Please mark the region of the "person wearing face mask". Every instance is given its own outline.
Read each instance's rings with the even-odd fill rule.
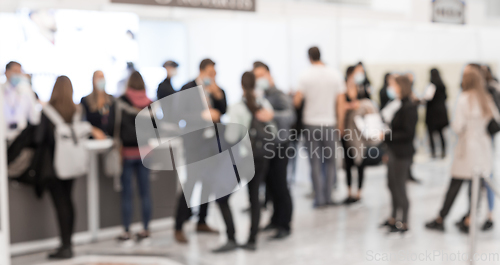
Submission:
[[[366,98],[371,98],[371,84],[367,76],[366,75],[366,71],[362,62],[360,62],[355,66],[353,74],[354,81],[358,89],[358,93],[361,97]]]
[[[38,103],[36,96],[31,87],[28,79],[22,70],[21,64],[17,62],[11,61],[6,66],[5,74],[7,79],[6,83],[0,85],[3,95],[4,102],[2,104],[4,111],[6,133],[7,141],[12,142],[29,124],[36,125],[40,122],[40,112],[37,107]]]
[[[390,228],[390,232],[396,232],[404,235],[408,230],[408,223],[409,203],[406,191],[406,181],[409,176],[410,168],[415,150],[413,144],[416,126],[418,119],[417,106],[412,99],[411,81],[405,76],[398,76],[389,79],[389,87],[388,91],[393,91],[395,98],[393,106],[387,106],[384,110],[394,106],[395,111],[390,120],[390,127],[391,131],[381,137],[387,145],[388,149],[388,161],[387,165],[388,169],[388,185],[392,199],[392,212],[391,217],[381,226]],[[400,218],[397,217],[401,214]]]
[[[91,93],[81,99],[81,104],[83,107],[85,117],[88,122],[102,133],[101,138],[105,138],[104,135],[104,131],[106,131],[108,127],[108,121],[110,109],[114,102],[113,96],[107,94],[105,90],[106,86],[106,82],[103,71],[98,70],[93,73],[92,83],[93,89]]]
[[[272,238],[279,239],[287,237],[290,233],[290,224],[292,216],[292,201],[288,187],[287,177],[288,157],[285,155],[277,155],[269,160],[269,166],[268,171],[265,177],[266,187],[266,192],[272,200],[274,212],[270,222],[264,230],[276,230],[276,234]],[[262,62],[258,61],[253,63],[253,72],[256,78],[256,86],[255,90],[257,100],[266,99],[272,106],[274,110],[274,120],[280,133],[277,138],[277,142],[276,146],[277,150],[287,150],[289,146],[289,141],[290,127],[294,124],[296,119],[294,106],[289,97],[280,90],[276,88],[268,66]]]
[[[388,84],[388,80],[391,74],[390,73],[386,73],[384,77],[384,83],[382,87],[379,92],[380,106],[380,110],[381,110],[389,103],[390,99],[387,93]]]
[[[215,82],[216,73],[215,68],[215,62],[208,58],[201,61],[199,68],[199,74],[196,79],[184,85],[180,90],[186,90],[194,87],[201,86],[204,88],[210,114],[211,117],[214,123],[220,122],[221,115],[225,114],[227,109],[227,105],[225,93]],[[183,190],[179,197],[176,213],[175,226],[175,232],[174,236],[176,241],[185,245],[188,241],[187,238],[183,232],[183,225],[192,215],[191,209],[188,208]],[[206,219],[208,207],[208,203],[200,205],[198,215],[198,224],[196,230],[200,233],[218,234],[218,231],[213,229],[206,224]],[[196,147],[188,146],[192,143],[183,143],[186,145],[186,149],[192,149]],[[200,100],[199,104],[202,104],[201,100],[197,99],[192,100]]]
[[[171,80],[171,79],[177,75],[177,69],[179,65],[175,62],[170,60],[166,62],[165,62],[163,66],[165,68],[167,72],[167,76],[163,82],[159,84],[157,92],[157,99],[159,100],[163,98],[171,95],[175,93],[177,91],[172,87]]]

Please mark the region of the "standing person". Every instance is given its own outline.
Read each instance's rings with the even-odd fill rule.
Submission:
[[[318,47],[311,47],[308,52],[310,61],[312,66],[300,76],[298,84],[298,90],[294,98],[294,106],[299,107],[303,99],[305,100],[303,122],[305,126],[304,131],[309,151],[311,166],[311,176],[315,193],[314,207],[319,208],[332,204],[331,194],[333,185],[336,180],[336,160],[335,153],[336,141],[339,137],[336,127],[337,123],[336,114],[336,110],[338,99],[345,91],[345,84],[339,72],[325,65],[321,60],[320,51]],[[313,151],[318,149],[325,152],[319,154]]]
[[[225,93],[217,84],[215,80],[216,75],[215,64],[212,60],[207,58],[201,61],[199,68],[199,74],[196,79],[184,85],[180,90],[186,90],[198,86],[202,86],[208,96],[208,102],[210,114],[214,123],[220,122],[221,115],[225,114],[227,109],[227,105]],[[183,191],[179,196],[176,214],[175,225],[175,232],[174,236],[177,242],[185,244],[189,242],[183,232],[183,224],[191,217],[192,213],[190,208],[188,208],[184,193],[191,194],[191,191]],[[197,232],[217,234],[219,232],[206,225],[206,219],[208,207],[208,203],[205,203],[199,206]],[[190,146],[190,143],[185,143],[187,149],[193,150],[195,147]],[[189,189],[194,189],[194,187],[190,187]],[[187,173],[189,178],[189,170]]]
[[[163,82],[159,84],[157,91],[157,99],[159,100],[170,95],[175,93],[176,91],[173,87],[171,83],[171,79],[177,75],[177,69],[179,65],[175,62],[170,60],[166,62],[165,62],[163,66],[167,72],[167,76]]]
[[[274,114],[272,106],[266,98],[262,97],[257,97],[255,91],[255,75],[251,72],[245,72],[242,77],[243,99],[238,103],[231,106],[228,112],[230,122],[243,125],[250,131],[252,130],[251,126],[255,119],[261,123],[267,123],[273,120]],[[256,250],[256,241],[259,228],[261,207],[259,197],[259,188],[262,181],[269,169],[269,159],[264,156],[258,156],[256,150],[253,149],[255,169],[255,175],[247,185],[248,187],[250,204],[251,222],[250,234],[247,243],[241,247],[250,250]],[[226,141],[233,143],[242,138],[239,134],[246,134],[246,131],[234,130],[227,129],[225,133]]]
[[[386,73],[384,77],[384,83],[382,87],[379,92],[380,106],[380,110],[381,110],[392,100],[389,96],[387,91],[389,79],[391,75],[390,73]]]
[[[21,65],[17,62],[11,61],[6,66],[5,74],[7,82],[1,85],[0,87],[4,102],[2,102],[6,122],[5,126],[7,141],[10,142],[14,141],[19,134],[26,128],[28,124],[37,125],[40,120],[40,113],[37,109],[38,102],[37,102],[35,94],[31,88],[27,78],[23,73]]]
[[[101,132],[107,131],[108,125],[109,115],[110,109],[114,101],[114,97],[106,93],[105,89],[106,85],[106,81],[103,72],[98,70],[94,72],[92,81],[93,87],[93,92],[81,99],[81,104],[83,108],[86,119],[89,122],[95,127],[101,130]]]
[[[356,79],[355,66],[350,66],[346,72],[346,83],[347,91],[339,98],[338,109],[338,118],[339,130],[342,136],[346,135],[346,130],[355,130],[350,125],[354,124],[355,111],[360,107],[360,99],[366,98],[366,95],[359,94],[358,86]],[[346,174],[346,178],[348,187],[348,196],[344,203],[347,204],[358,202],[361,198],[361,192],[364,175],[364,167],[363,163],[356,165],[355,161],[357,152],[352,146],[350,142],[356,140],[348,136],[346,137],[341,137],[341,141],[344,149],[344,158]],[[351,187],[352,181],[352,173],[351,171],[353,167],[357,167],[358,181],[358,191],[355,197],[352,193]],[[347,135],[351,135],[352,131]]]
[[[73,254],[72,247],[72,235],[74,231],[74,221],[75,211],[72,197],[73,195],[72,188],[74,183],[74,179],[60,179],[54,167],[55,143],[55,124],[42,112],[40,123],[35,134],[35,143],[42,153],[41,167],[38,176],[41,182],[45,184],[51,195],[56,212],[58,221],[61,245],[57,250],[47,256],[51,259],[67,259],[72,258]],[[48,104],[53,107],[66,123],[71,123],[75,114],[80,106],[75,105],[73,101],[73,89],[72,84],[69,78],[65,76],[59,76],[56,81]],[[99,130],[94,127],[92,134],[95,138],[100,139],[101,135],[96,132]]]
[[[153,102],[147,97],[143,78],[139,72],[135,71],[130,75],[124,95],[117,99],[110,112],[109,135],[114,135],[115,121],[117,115],[116,111],[121,111],[120,133],[119,137],[121,141],[122,145],[123,169],[121,177],[121,184],[122,188],[121,195],[122,220],[124,228],[124,232],[116,240],[128,244],[132,244],[132,236],[130,232],[130,225],[132,221],[133,192],[132,187],[132,178],[135,173],[137,179],[136,183],[139,190],[142,212],[143,230],[136,235],[137,242],[140,242],[150,237],[149,224],[151,217],[152,207],[150,186],[149,171],[143,164],[140,155],[135,126],[136,116],[129,111],[126,111],[122,108],[134,109],[138,112]],[[119,104],[117,108],[116,104]]]
[[[284,154],[278,154],[269,160],[269,169],[265,177],[266,185],[266,191],[268,191],[272,199],[274,212],[270,223],[265,227],[268,229],[276,228],[277,231],[273,238],[280,239],[290,235],[290,224],[292,216],[293,207],[287,179],[288,157]],[[279,131],[284,133],[278,135],[276,146],[276,150],[287,150],[289,143],[290,130],[295,121],[295,109],[289,97],[276,87],[272,77],[268,65],[258,61],[253,63],[253,70],[256,80],[256,90],[261,92],[265,98],[269,101],[274,110],[274,120]]]
[[[445,140],[443,134],[443,129],[449,125],[447,108],[446,107],[446,98],[447,100],[446,88],[441,78],[440,74],[438,70],[434,68],[430,71],[431,76],[430,81],[429,94],[425,97],[427,106],[426,117],[426,123],[428,130],[431,149],[431,154],[434,159],[436,156],[433,135],[435,131],[439,134],[441,141],[442,152],[441,156],[443,159],[446,155],[446,145]]]
[[[415,150],[413,143],[415,135],[415,130],[418,119],[417,106],[412,100],[412,95],[411,82],[407,76],[398,76],[393,79],[389,79],[391,88],[396,96],[402,102],[399,110],[395,113],[390,125],[391,132],[382,136],[388,147],[388,185],[392,199],[392,215],[384,225],[390,227],[392,232],[397,232],[404,233],[408,231],[409,202],[406,190],[406,182],[409,176],[410,168]],[[398,221],[398,212],[401,212],[402,216]]]
[[[444,231],[444,221],[449,212],[464,181],[468,182],[470,186],[474,174],[480,174],[481,177],[489,177],[492,171],[493,161],[493,156],[492,139],[487,130],[488,125],[493,118],[498,121],[499,116],[498,111],[494,105],[493,100],[489,97],[485,88],[485,81],[478,68],[473,65],[469,65],[465,67],[462,80],[462,92],[458,97],[455,115],[450,127],[459,136],[451,169],[452,178],[445,199],[444,203],[438,217],[433,221],[426,224],[426,228],[437,230]],[[467,233],[469,229],[469,216],[471,207],[477,207],[469,204],[469,211],[463,219],[458,225],[461,231]]]
[[[358,93],[361,97],[366,98],[371,98],[371,90],[372,90],[370,81],[369,80],[366,73],[366,70],[362,62],[360,62],[354,66],[354,71],[353,76],[354,74],[354,81],[358,88]]]

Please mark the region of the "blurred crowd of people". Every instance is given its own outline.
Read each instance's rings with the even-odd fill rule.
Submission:
[[[332,206],[356,204],[361,200],[365,168],[386,163],[388,168],[387,179],[392,201],[392,210],[388,218],[381,226],[393,233],[408,234],[410,220],[407,181],[414,180],[411,171],[415,149],[414,142],[420,104],[426,106],[425,122],[428,129],[431,157],[437,157],[433,134],[438,134],[441,144],[440,157],[446,157],[446,135],[444,129],[449,125],[446,87],[437,68],[431,70],[429,83],[423,96],[418,98],[413,91],[414,76],[409,73],[387,73],[384,77],[384,85],[379,91],[380,105],[371,100],[373,90],[364,66],[361,62],[347,68],[345,75],[324,63],[318,46],[307,50],[311,66],[302,73],[293,93],[286,94],[275,85],[270,67],[263,62],[257,61],[241,77],[242,99],[228,107],[225,91],[216,82],[216,63],[210,59],[201,60],[198,76],[179,89],[172,87],[171,79],[176,76],[178,64],[168,60],[164,65],[168,76],[158,87],[157,100],[201,85],[207,97],[210,120],[218,124],[225,114],[229,122],[244,125],[250,133],[256,174],[248,184],[251,225],[248,239],[242,246],[236,242],[236,232],[228,195],[216,200],[226,226],[227,242],[213,252],[226,252],[240,247],[249,250],[257,250],[257,237],[260,230],[274,231],[273,239],[283,239],[291,234],[293,205],[290,187],[295,175],[298,156],[276,155],[277,150],[295,150],[295,155],[302,145],[310,162],[314,209],[324,209]],[[7,82],[2,85],[4,115],[10,179],[34,186],[38,196],[48,189],[54,204],[60,231],[61,245],[49,258],[69,258],[73,256],[71,238],[74,230],[75,212],[72,200],[72,186],[77,175],[63,174],[58,147],[71,140],[77,145],[79,138],[114,139],[118,152],[123,232],[117,239],[123,244],[149,239],[152,208],[149,169],[143,165],[136,136],[135,119],[140,110],[154,102],[147,97],[143,78],[137,70],[130,73],[124,94],[117,98],[106,93],[106,80],[103,71],[96,71],[92,78],[93,91],[78,104],[74,104],[72,83],[67,76],[58,76],[49,102],[39,102],[21,65],[11,61],[6,67]],[[485,178],[492,178],[493,160],[493,136],[499,129],[500,86],[487,65],[468,64],[463,71],[462,92],[458,97],[457,106],[451,128],[458,136],[451,172],[452,178],[442,209],[436,219],[426,224],[426,228],[444,231],[444,221],[463,183],[470,182],[475,174]],[[188,242],[182,226],[193,215],[184,194],[193,192],[184,190],[178,196],[175,220],[175,240],[183,245]],[[143,231],[135,235],[130,232],[133,199],[132,180],[135,175],[141,203]],[[344,201],[334,202],[332,194],[337,184],[337,158],[341,158],[346,175],[348,194]],[[201,233],[219,233],[206,223],[208,202],[199,206],[196,230]],[[264,228],[259,228],[262,205],[261,186],[265,186],[265,201],[273,203],[273,215]],[[487,190],[490,213],[482,229],[488,230],[493,227],[492,215],[494,200],[493,191],[483,183]],[[461,231],[468,232],[469,218],[469,212],[457,224]],[[261,141],[266,141],[266,135],[273,134],[272,150],[263,150]],[[100,157],[103,164],[110,163],[112,155]],[[271,125],[276,131],[266,130]]]

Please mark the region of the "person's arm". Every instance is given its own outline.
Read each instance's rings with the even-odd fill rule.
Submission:
[[[217,98],[214,96],[212,96],[213,106],[213,108],[219,111],[221,116],[222,115],[225,114],[227,110],[227,105],[226,96],[224,90],[220,89],[221,94],[219,98]]]
[[[409,142],[413,141],[415,134],[416,125],[418,120],[418,113],[416,107],[412,107],[405,110],[405,116],[402,123],[403,123],[400,129],[391,131],[386,135],[385,139],[390,142]]]
[[[31,125],[36,125],[40,123],[41,115],[38,101],[36,98],[35,93],[31,90],[29,90],[26,95],[28,104],[28,120]]]
[[[108,122],[106,130],[106,133],[112,137],[114,136],[116,113],[116,108],[117,100],[114,100],[114,101],[110,108],[108,118]]]
[[[282,93],[279,94],[279,99],[285,107],[285,109],[277,111],[278,110],[274,110],[274,118],[287,127],[287,128],[293,125],[296,121],[296,112],[294,107],[290,99],[286,94]]]
[[[338,95],[337,100],[337,120],[338,128],[342,135],[344,133],[345,125],[345,117],[347,109],[347,103],[345,96],[341,95]]]
[[[462,93],[459,97],[452,122],[451,123],[451,128],[456,134],[460,134],[461,133],[465,130],[466,122],[466,114],[465,112],[469,109],[468,106],[467,97]]]
[[[264,99],[262,103],[262,108],[258,110],[255,114],[256,119],[262,122],[269,122],[273,120],[274,116],[274,111],[271,104],[265,99]]]

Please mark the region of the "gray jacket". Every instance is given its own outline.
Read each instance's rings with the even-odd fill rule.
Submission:
[[[296,116],[295,109],[291,100],[292,99],[280,90],[275,87],[272,87],[265,91],[265,97],[269,102],[272,106],[274,110],[274,121],[276,124],[278,130],[276,140],[280,143],[288,143],[290,136],[290,130],[292,126],[296,121]]]

